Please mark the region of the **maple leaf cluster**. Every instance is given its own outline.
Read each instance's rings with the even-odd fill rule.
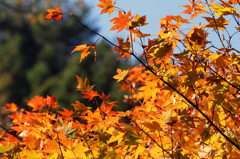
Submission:
[[[221,158],[239,159],[240,151],[240,106],[240,51],[232,45],[232,38],[240,29],[238,9],[235,5],[240,3],[235,0],[224,1],[220,0],[190,0],[190,4],[181,6],[187,9],[176,16],[170,15],[159,19],[160,23],[159,32],[154,35],[141,33],[141,27],[148,25],[146,16],[132,15],[130,11],[126,12],[115,6],[116,2],[109,0],[100,0],[96,6],[102,8],[101,14],[117,11],[119,15],[110,20],[114,25],[110,30],[120,32],[124,29],[130,33],[125,39],[118,37],[118,44],[115,44],[80,22],[83,27],[93,32],[114,46],[112,49],[120,54],[117,60],[124,58],[130,59],[134,58],[141,63],[126,70],[117,69],[114,78],[119,85],[121,91],[127,92],[123,100],[133,107],[125,112],[113,110],[117,105],[117,101],[111,101],[111,96],[104,93],[99,94],[87,78],[83,79],[76,75],[78,83],[76,89],[98,108],[95,110],[76,100],[71,111],[64,108],[62,111],[57,110],[58,104],[55,96],[45,98],[37,95],[30,100],[26,100],[29,110],[23,110],[13,103],[7,103],[5,109],[12,113],[9,117],[13,119],[10,131],[4,128],[0,133],[0,152],[5,156],[11,156],[17,158],[102,158],[106,159],[119,158]],[[96,58],[97,45],[93,44],[83,44],[76,47],[72,52],[82,51],[80,62],[91,53],[88,49],[94,49]],[[57,6],[56,9],[48,9],[49,14],[44,19],[62,20],[62,12]],[[185,25],[189,26],[193,19],[201,17],[203,13],[206,24],[193,24],[189,29],[184,29]],[[134,43],[140,44],[143,50],[140,58],[134,51]],[[216,34],[220,42],[220,46],[209,40],[211,34]],[[182,18],[181,14],[190,15],[189,19]],[[230,21],[235,22],[235,27],[228,26]],[[237,32],[230,35],[229,28]],[[150,39],[144,41],[147,36],[154,36]]]

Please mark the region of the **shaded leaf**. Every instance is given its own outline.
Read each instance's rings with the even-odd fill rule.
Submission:
[[[90,83],[88,79],[87,78],[83,81],[84,80],[76,75],[78,82],[77,91],[84,91],[82,92],[87,91],[89,91],[93,89],[94,85],[90,86]]]
[[[130,22],[129,25],[132,29],[133,28],[140,26],[144,26],[150,23],[145,23],[146,19],[146,15],[145,15],[141,17],[137,14],[134,18],[134,21]]]
[[[224,19],[223,16],[219,17],[218,19],[216,19],[212,17],[202,17],[204,18],[210,23],[205,26],[208,27],[215,29],[213,30],[220,29],[223,31],[225,30],[225,26],[228,25],[229,21],[230,20],[225,20],[225,17]]]
[[[118,37],[118,39],[117,37],[119,45],[118,46],[122,49],[116,48],[118,47],[113,48],[113,50],[119,52],[120,54],[120,55],[117,59],[117,60],[127,57],[130,61],[130,54],[132,51],[130,50],[131,46],[131,43],[129,38],[127,38],[125,43],[124,44],[123,39]]]

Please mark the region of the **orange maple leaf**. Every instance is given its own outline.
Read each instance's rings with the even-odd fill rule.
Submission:
[[[118,75],[113,76],[114,79],[118,79],[118,81],[116,82],[118,82],[124,79],[126,75],[127,75],[129,70],[124,70],[122,71],[121,69],[117,69]]]
[[[7,106],[2,108],[4,108],[7,109],[12,112],[16,112],[17,110],[18,109],[16,104],[14,103],[6,103],[5,105]]]
[[[41,111],[43,108],[44,107],[47,105],[46,99],[41,96],[37,95],[35,97],[30,100],[31,101],[25,100],[27,101],[27,105],[34,108],[33,109],[32,111],[36,111],[37,110]]]
[[[51,97],[47,95],[47,100],[46,98],[47,105],[53,108],[58,108],[59,106],[58,104],[57,106],[56,97],[55,95]]]
[[[93,98],[98,96],[100,95],[96,92],[98,91],[94,91],[92,90],[90,91],[82,92],[82,94],[86,95],[82,98],[87,98],[90,100],[88,101],[93,100]]]
[[[130,47],[131,49],[131,43],[129,38],[128,37],[125,43],[123,43],[123,39],[118,37],[118,39],[117,37],[119,45],[118,46],[122,49],[120,49],[116,47],[112,49],[116,51],[121,53],[120,54],[120,56],[116,59],[118,60],[123,58],[128,57],[129,61],[130,59],[130,54],[128,53],[126,53],[129,52],[131,52]],[[126,51],[128,51],[126,52],[124,52]]]
[[[79,62],[79,64],[82,60],[83,59],[88,56],[91,52],[87,50],[89,50],[91,48],[95,49],[95,53],[94,51],[95,57],[95,62],[96,60],[97,52],[95,44],[90,44],[92,45],[86,44],[84,45],[80,45],[75,47],[75,48],[71,53],[71,54],[76,51],[82,51],[81,56],[81,58]]]
[[[108,101],[111,100],[111,96],[109,95],[107,96],[103,93],[105,92],[102,92],[102,96],[99,97],[109,106],[117,106],[114,104],[118,102],[117,101],[111,102]]]
[[[106,106],[104,102],[103,102],[101,106],[101,110],[107,114],[109,116],[111,116],[117,114],[117,112],[116,111],[112,111],[113,106],[116,106],[114,105],[110,105]]]
[[[53,21],[57,21],[59,19],[62,21],[63,20],[62,15],[63,10],[61,11],[60,12],[60,8],[56,6],[55,5],[56,9],[47,9],[46,11],[50,13],[47,15],[46,16],[44,19],[45,20],[46,19],[50,19],[48,20],[52,19]]]
[[[188,8],[180,13],[180,14],[184,13],[187,14],[191,14],[193,10],[193,9],[192,5],[182,5],[179,7],[184,7]],[[191,2],[191,1],[190,0],[190,2]]]
[[[66,109],[63,107],[63,111],[56,111],[62,115],[61,118],[65,119],[66,120],[72,120],[71,114],[72,115],[73,114],[73,110],[70,111]]]
[[[93,129],[97,127],[98,127],[98,126],[103,120],[101,113],[99,109],[97,109],[93,112],[89,111],[87,115],[88,116],[82,116],[78,118],[81,118],[87,121],[88,125]]]
[[[194,18],[200,14],[207,13],[205,9],[204,11],[204,7],[203,3],[200,3],[198,4],[194,2],[196,1],[192,0],[194,1],[190,1],[191,5],[183,5],[179,7],[183,7],[188,8],[179,14],[185,13],[183,14],[191,14],[190,21]],[[193,12],[195,13],[192,13]]]
[[[234,4],[238,4],[240,2],[237,0],[230,0],[225,3]]]
[[[89,90],[93,89],[94,85],[90,86],[90,83],[88,79],[86,78],[84,82],[83,79],[79,77],[76,75],[78,82],[79,83],[77,87],[77,91],[91,91]]]
[[[113,10],[117,10],[114,8],[114,6],[116,3],[117,2],[112,3],[112,0],[98,0],[102,3],[97,4],[96,6],[103,8],[101,11],[101,14],[109,12],[107,13],[109,13],[109,17],[113,11]]]
[[[170,24],[173,19],[168,15],[165,16],[167,17],[159,19],[160,23],[160,28],[165,29],[163,28],[167,28],[173,25],[171,24]]]
[[[119,15],[118,13],[119,17],[114,18],[109,21],[115,24],[109,31],[113,30],[117,30],[118,28],[118,30],[117,34],[124,29],[129,26],[129,21],[130,23],[133,18],[133,15],[131,18],[131,11],[130,11],[126,14],[122,14],[122,11],[118,11],[119,13]]]

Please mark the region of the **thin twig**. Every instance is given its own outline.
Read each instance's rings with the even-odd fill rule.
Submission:
[[[161,135],[158,129],[158,132],[160,140],[161,145],[163,148],[163,145]],[[165,159],[164,151],[162,151],[164,159]]]
[[[228,81],[223,77],[220,75],[208,65],[206,65],[207,69],[208,68],[213,72],[219,77],[230,85],[236,89],[240,91],[240,88],[239,88]],[[177,29],[180,33],[181,31],[181,34],[185,35],[184,36],[188,41],[189,42],[190,42],[188,36],[187,38],[186,34],[184,34],[181,30]],[[199,59],[200,64],[203,66],[205,66],[205,65],[199,58],[198,56],[197,59],[198,61]],[[191,52],[196,54],[196,52],[192,47],[190,44],[191,51],[190,49]],[[183,45],[185,48],[187,47]]]
[[[211,17],[212,15],[215,25],[216,29],[213,30],[217,33],[217,34],[221,43],[224,48],[226,48],[221,38],[218,27],[216,21],[214,14],[210,7],[209,7],[210,13],[211,11]],[[209,4],[207,0],[205,0],[208,6],[210,5]]]
[[[155,143],[159,146],[157,147],[159,147],[164,151],[170,156],[172,157],[172,155],[166,150],[155,141],[152,137],[141,128],[140,128],[136,122],[132,120],[133,123],[146,135]]]
[[[61,147],[59,138],[58,133],[59,132],[56,132],[59,146],[60,151],[62,158],[63,159],[64,159],[64,158]]]
[[[171,141],[172,147],[171,145],[172,149],[172,159],[173,159],[173,138],[172,125],[170,125],[171,127]]]
[[[91,154],[93,158],[94,159],[94,156],[92,151],[87,141],[87,140],[81,130],[82,129],[79,129],[88,147],[88,149],[89,149]]]
[[[11,135],[12,135],[18,139],[18,140],[23,141],[23,138],[22,138],[15,134],[9,131],[4,127],[1,125],[0,126],[0,127],[6,131],[6,133],[10,134]]]

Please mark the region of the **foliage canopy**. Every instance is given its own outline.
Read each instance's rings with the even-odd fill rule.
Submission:
[[[109,15],[114,11],[118,11],[118,16],[110,20],[113,24],[112,30],[117,30],[117,34],[125,29],[129,31],[129,35],[126,40],[118,38],[119,45],[114,43],[82,23],[73,13],[57,12],[52,18],[60,18],[63,14],[70,15],[74,18],[86,29],[91,31],[112,45],[119,54],[118,59],[132,57],[139,61],[140,65],[132,67],[127,70],[118,69],[117,74],[113,78],[121,82],[120,91],[127,90],[131,95],[124,97],[134,108],[125,112],[113,111],[112,108],[116,106],[116,102],[112,102],[110,95],[106,96],[104,92],[97,92],[87,78],[83,79],[77,76],[78,83],[77,90],[86,98],[98,107],[93,112],[89,107],[78,101],[73,104],[74,110],[55,111],[57,105],[55,96],[37,96],[26,102],[31,109],[18,111],[18,107],[13,103],[6,104],[6,109],[12,112],[13,125],[11,129],[18,133],[14,134],[7,130],[1,132],[0,152],[9,157],[21,158],[34,156],[40,158],[88,158],[172,158],[237,158],[240,154],[239,133],[240,78],[240,71],[238,66],[240,61],[239,50],[233,47],[231,41],[232,37],[238,35],[240,26],[238,12],[240,3],[236,0],[225,1],[205,0],[190,0],[190,4],[182,6],[186,8],[181,14],[190,14],[190,19],[185,19],[180,15],[175,16],[169,15],[160,19],[160,30],[154,39],[149,39],[146,45],[141,39],[151,35],[142,33],[140,28],[147,25],[145,16],[134,15],[119,8],[110,0],[99,0],[100,2],[97,6],[102,8],[102,13],[109,13]],[[97,50],[95,43],[91,44],[82,44],[76,47],[74,51],[82,51],[80,63],[89,55],[88,49],[93,48]],[[190,23],[192,19],[199,17],[203,14],[207,24],[192,25],[186,32],[182,25]],[[141,60],[133,50],[133,43],[139,43],[143,49],[141,57],[146,61]],[[208,41],[208,37],[212,34],[216,34],[221,43],[220,47],[216,46],[213,41]],[[231,21],[235,22],[235,31],[232,35],[228,34],[228,23]]]

